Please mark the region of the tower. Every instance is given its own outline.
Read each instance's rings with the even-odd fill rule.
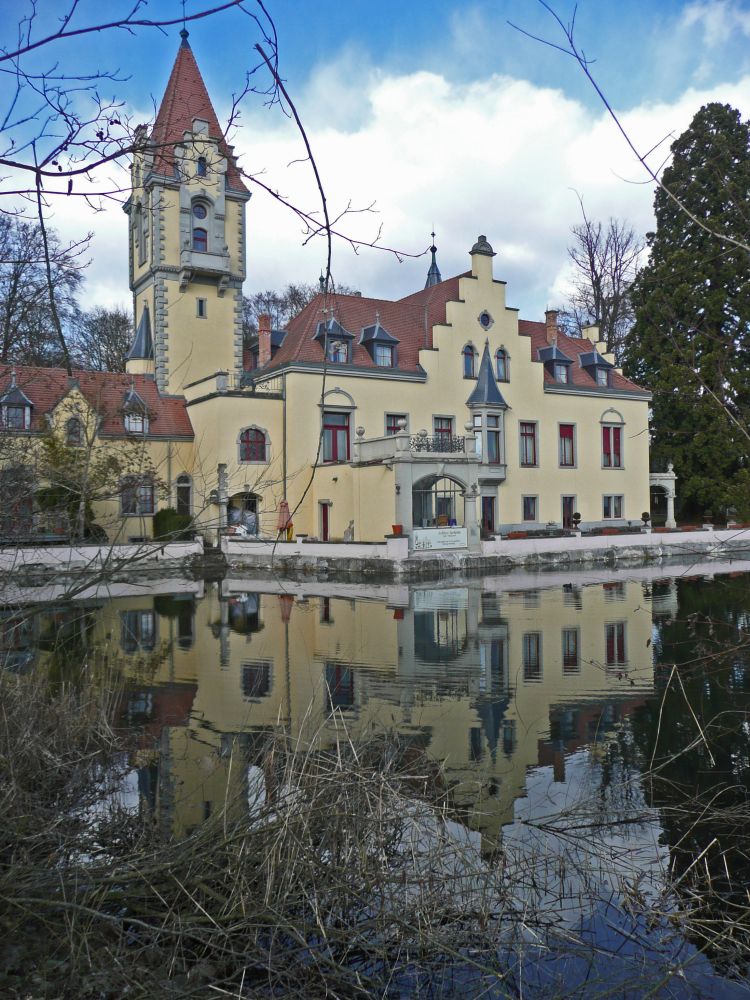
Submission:
[[[183,29],[178,53],[151,134],[143,127],[136,133],[136,149],[131,170],[131,195],[124,208],[129,217],[130,288],[133,294],[136,333],[127,360],[127,372],[153,374],[161,393],[180,394],[185,386],[220,371],[239,373],[242,367],[241,287],[245,276],[245,207],[250,195],[242,179],[231,147],[227,144],[188,41],[188,32]]]

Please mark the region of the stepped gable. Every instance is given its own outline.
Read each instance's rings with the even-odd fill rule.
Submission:
[[[163,437],[192,439],[194,434],[183,397],[161,395],[152,377],[141,375],[74,370],[72,378],[63,369],[0,365],[0,390],[10,384],[12,371],[15,370],[17,387],[21,388],[33,406],[30,431],[43,432],[47,430],[46,414],[51,413],[62,399],[77,386],[87,401],[102,418],[101,434],[125,437],[123,406],[127,394],[133,389],[144,402],[149,416],[149,431],[146,438]]]
[[[419,349],[432,347],[432,328],[435,323],[445,323],[446,301],[458,298],[458,277],[454,277],[396,301],[351,295],[328,296],[329,309],[333,307],[333,316],[343,328],[353,335],[351,364],[362,368],[377,368],[384,376],[390,371],[423,372],[419,360]],[[320,342],[314,339],[319,324],[324,318],[323,310],[326,299],[320,293],[288,324],[286,338],[274,356],[269,371],[294,362],[323,363],[324,359]],[[376,323],[376,314],[382,328],[398,340],[398,362],[395,369],[379,368],[374,362],[366,346],[359,343],[361,330]]]
[[[183,30],[181,43],[150,137],[150,142],[156,146],[154,157],[154,169],[157,173],[171,177],[174,173],[173,146],[184,141],[184,132],[193,130],[193,120],[197,118],[207,122],[209,137],[218,141],[219,149],[227,159],[227,182],[229,187],[244,192],[248,190],[243,181],[233,156],[226,141],[191,48],[187,40],[187,32]]]
[[[557,346],[573,362],[569,367],[569,384],[586,388],[597,386],[595,379],[580,365],[579,356],[596,350],[591,341],[585,338],[568,337],[563,331],[558,331]],[[530,337],[530,348],[531,358],[534,363],[543,364],[538,359],[538,351],[549,347],[547,340],[545,322],[519,320],[519,335]],[[609,389],[633,392],[647,392],[643,388],[613,369],[611,369]],[[545,384],[556,384],[553,374],[544,369],[544,380]],[[601,390],[606,393],[606,389]]]

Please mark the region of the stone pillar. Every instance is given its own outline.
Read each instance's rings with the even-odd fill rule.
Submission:
[[[666,527],[672,529],[676,527],[676,523],[674,510],[675,492],[673,489],[667,489],[667,516],[665,524]]]
[[[467,543],[470,550],[478,551],[481,547],[480,534],[480,526],[478,518],[478,494],[476,484],[471,489],[467,490],[464,496],[464,524],[467,530]]]

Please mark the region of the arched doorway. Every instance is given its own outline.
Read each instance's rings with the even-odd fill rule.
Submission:
[[[459,481],[446,476],[432,475],[417,481],[412,487],[412,523],[415,528],[458,526],[464,526],[464,507],[463,500],[466,488]]]

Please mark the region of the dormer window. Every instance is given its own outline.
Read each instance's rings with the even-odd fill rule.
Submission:
[[[568,383],[569,379],[568,374],[568,366],[561,363],[554,363],[554,378],[557,383]]]
[[[31,415],[32,403],[16,384],[16,375],[14,370],[11,376],[11,383],[8,389],[0,398],[0,422],[4,428],[14,430],[29,430],[31,423]]]
[[[333,340],[328,343],[327,360],[331,362],[340,363],[348,363],[348,347],[345,342]]]
[[[124,417],[124,428],[127,433],[145,435],[149,429],[149,423],[148,412],[145,404],[133,387],[126,394],[123,405]]]
[[[597,385],[605,387],[609,386],[609,373],[607,369],[601,368],[597,368],[596,373],[596,379]]]
[[[336,363],[348,363],[351,359],[351,351],[350,346],[353,336],[350,332],[343,328],[337,320],[331,319],[325,322],[319,322],[313,339],[318,341],[323,349],[326,361]]]
[[[375,364],[380,367],[393,367],[393,348],[391,345],[381,344],[376,344],[374,350],[374,356]]]
[[[580,364],[583,370],[587,372],[598,386],[605,388],[610,386],[610,373],[614,366],[607,360],[596,350],[580,355]]]
[[[124,424],[126,432],[134,434],[145,434],[148,430],[148,418],[143,412],[132,411],[125,414],[124,420]]]
[[[379,312],[375,312],[375,323],[369,326],[363,327],[359,342],[368,352],[373,362],[377,367],[388,368],[397,367],[397,348],[400,341],[381,325]]]

